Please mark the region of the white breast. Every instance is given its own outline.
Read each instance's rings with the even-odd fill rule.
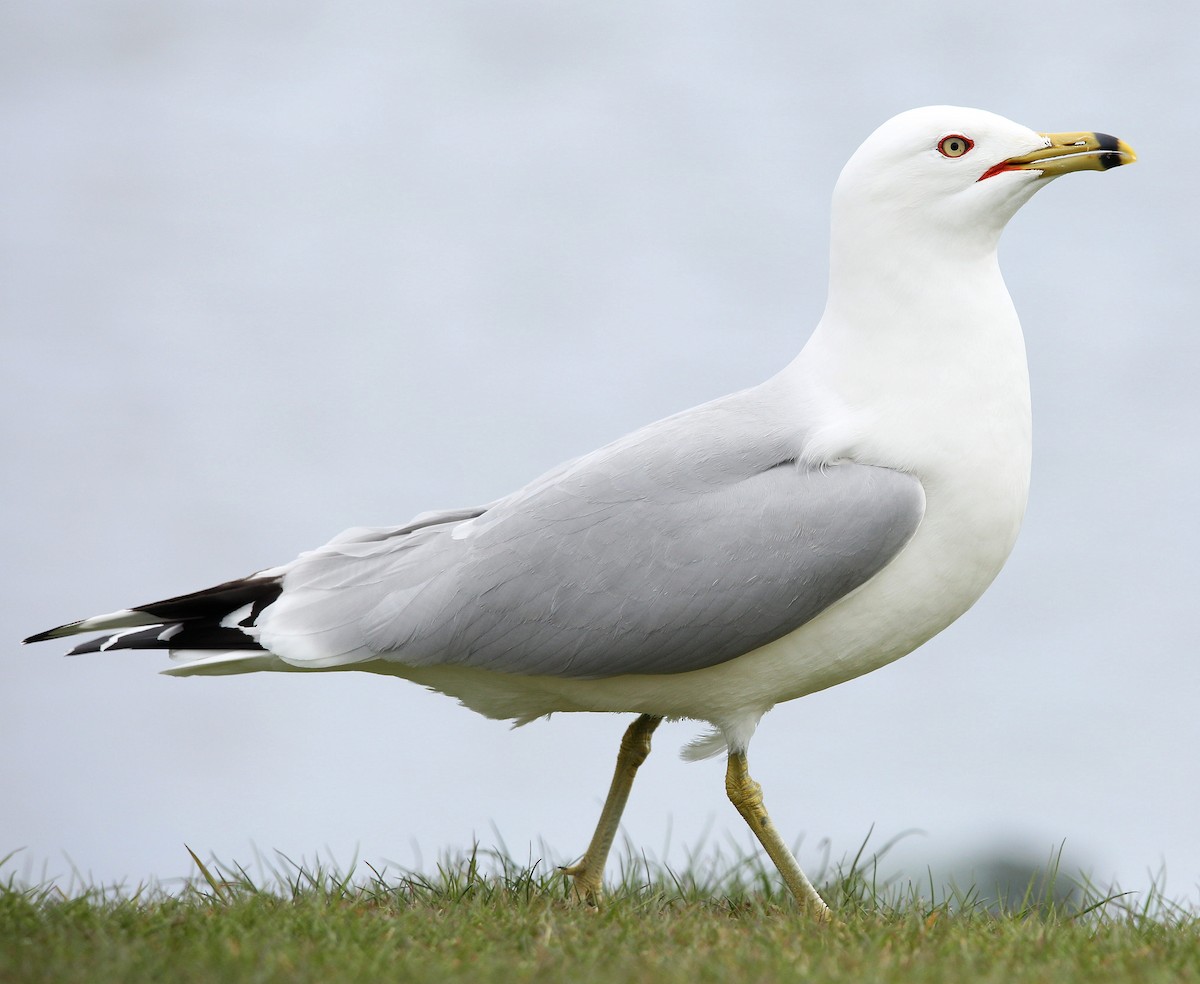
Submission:
[[[806,418],[831,422],[814,435],[812,453],[817,460],[843,458],[905,470],[919,477],[926,494],[926,515],[909,544],[875,577],[795,632],[727,665],[734,673],[721,685],[740,688],[743,700],[789,700],[864,674],[912,651],[963,614],[993,581],[1011,552],[1024,514],[1030,482],[1031,420],[1027,365],[1021,329],[997,270],[990,264],[961,297],[953,289],[918,322],[879,333],[825,321],[788,372]]]

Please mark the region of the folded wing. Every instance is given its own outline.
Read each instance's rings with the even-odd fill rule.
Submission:
[[[385,660],[412,667],[459,665],[509,674],[542,674],[578,678],[685,672],[733,659],[792,631],[871,578],[902,550],[924,516],[924,492],[916,477],[896,470],[851,462],[803,465],[799,440],[753,390],[654,424],[556,470],[487,507],[422,515],[405,526],[350,531],[291,563],[210,589],[77,622],[33,637],[32,641],[94,630],[124,630],[81,644],[74,652],[130,648],[170,649],[176,674],[350,667]]]
[[[674,673],[710,666],[744,654],[797,628],[880,571],[908,541],[923,515],[924,493],[914,477],[889,469],[845,463],[815,469],[784,462],[712,489],[643,495],[638,483],[625,495],[583,497],[565,482],[513,507],[500,504],[475,519],[374,541],[331,545],[302,559],[285,577],[283,594],[260,618],[259,643],[293,665],[327,667],[382,658],[413,666],[456,664],[507,673],[579,677]]]

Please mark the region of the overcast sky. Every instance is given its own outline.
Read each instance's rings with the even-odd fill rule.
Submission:
[[[915,827],[896,857],[912,870],[996,852],[1042,860],[1064,840],[1066,864],[1139,888],[1165,863],[1168,893],[1195,897],[1200,878],[1196,609],[1199,251],[1193,108],[1200,90],[1198,7],[1187,4],[918,4],[434,2],[14,0],[0,7],[0,272],[3,603],[0,609],[0,855],[23,848],[5,871],[134,883],[189,873],[185,847],[246,863],[257,850],[413,867],[500,835],[515,855],[569,860],[587,845],[626,718],[567,714],[514,731],[401,681],[358,674],[170,680],[155,654],[115,653],[63,661],[55,644],[21,649],[19,638],[61,622],[193,589],[287,560],[349,526],[396,524],[425,509],[480,504],[644,422],[764,379],[796,355],[824,306],[829,192],[844,161],[871,129],[900,110],[933,102],[979,106],[1043,130],[1098,129],[1124,137],[1142,157],[1136,168],[1066,177],[1038,195],[1009,227],[1000,258],[1026,331],[1035,396],[1035,478],[1025,530],[1007,569],[973,611],[917,653],[873,675],[773,710],[760,726],[750,757],[778,825],[812,867],[826,838],[837,855]],[[699,728],[687,723],[663,727],[626,812],[625,831],[640,850],[678,864],[695,845],[750,847],[750,837],[724,796],[722,763],[682,764],[676,752]]]

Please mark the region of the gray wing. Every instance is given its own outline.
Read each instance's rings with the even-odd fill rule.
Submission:
[[[444,521],[387,530],[357,531],[301,558],[284,575],[283,593],[258,619],[259,643],[292,664],[319,667],[381,658],[412,666],[456,664],[504,672],[586,678],[689,671],[730,660],[792,631],[880,571],[908,541],[924,514],[924,492],[917,478],[899,471],[847,462],[810,468],[797,464],[788,440],[773,436],[751,407],[718,403],[662,422],[557,470],[483,511],[445,515]]]

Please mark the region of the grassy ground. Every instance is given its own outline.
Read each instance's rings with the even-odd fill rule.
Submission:
[[[198,880],[181,892],[63,891],[54,886],[0,885],[0,982],[194,981],[253,982],[430,981],[714,982],[821,981],[1015,982],[1200,981],[1200,918],[1155,896],[1133,909],[1128,899],[1083,893],[1083,902],[1058,903],[1052,885],[1001,912],[970,891],[932,903],[911,886],[879,887],[852,863],[824,880],[823,892],[840,916],[835,926],[808,924],[758,864],[750,860],[700,877],[650,871],[631,863],[599,912],[578,906],[558,873],[491,857],[486,874],[479,857],[441,866],[436,877],[375,873],[353,879],[303,865],[285,865],[261,885],[240,869],[198,862]]]

